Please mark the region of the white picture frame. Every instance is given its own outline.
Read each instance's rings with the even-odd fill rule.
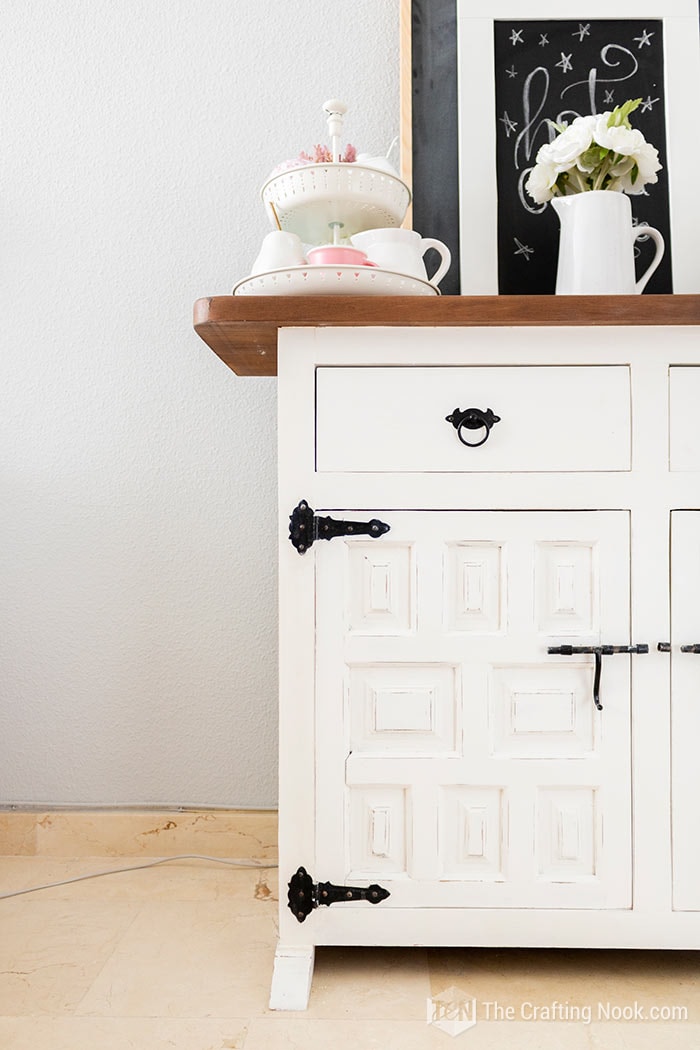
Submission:
[[[498,295],[496,147],[494,56],[494,22],[500,20],[527,21],[541,19],[561,20],[644,19],[662,20],[664,28],[666,153],[669,181],[673,293],[700,293],[700,214],[697,181],[700,170],[700,115],[700,36],[697,0],[638,0],[528,0],[492,0],[488,17],[484,17],[472,0],[457,0],[459,121],[460,279],[462,295]]]

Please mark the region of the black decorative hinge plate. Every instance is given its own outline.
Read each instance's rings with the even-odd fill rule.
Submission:
[[[288,885],[288,906],[299,922],[303,922],[313,909],[321,905],[329,906],[335,903],[365,900],[372,904],[376,904],[388,898],[390,894],[388,890],[376,884],[365,887],[338,886],[328,882],[315,884],[304,867],[300,867],[292,877]]]
[[[323,539],[329,540],[336,537],[343,536],[368,535],[376,538],[391,530],[389,525],[376,519],[365,522],[336,520],[331,517],[318,517],[306,501],[302,499],[290,516],[290,540],[299,554],[304,554],[316,540]]]

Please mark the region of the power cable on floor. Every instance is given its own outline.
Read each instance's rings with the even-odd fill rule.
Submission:
[[[175,861],[186,860],[198,860],[229,865],[241,868],[254,869],[274,869],[279,866],[274,863],[270,863],[249,859],[241,860],[192,854],[186,854],[156,859],[146,863],[85,874],[47,884],[22,889],[0,894],[0,900],[40,891],[59,887],[73,883],[104,876],[145,869]]]

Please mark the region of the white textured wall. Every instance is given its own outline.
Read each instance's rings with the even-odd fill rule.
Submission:
[[[321,103],[334,95],[349,102],[346,139],[369,152],[384,151],[398,130],[398,0],[353,0],[352,4],[271,0],[3,0],[0,81],[0,295],[2,331],[0,401],[0,803],[272,806],[276,797],[275,380],[236,378],[192,332],[190,311],[197,296],[226,293],[248,270],[268,225],[257,192],[274,164],[327,137]]]

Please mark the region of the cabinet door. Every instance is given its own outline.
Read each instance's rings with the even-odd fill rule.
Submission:
[[[549,644],[629,644],[629,520],[627,512],[372,512],[392,527],[381,540],[346,539],[317,545],[316,833],[318,870],[330,881],[376,880],[391,890],[387,907],[451,907],[625,908],[631,905],[630,656],[604,657],[600,712],[593,703],[593,656],[548,656]],[[362,517],[349,510],[331,510],[338,518]]]
[[[672,635],[671,678],[672,758],[673,906],[676,910],[700,910],[700,765],[698,761],[698,743],[700,739],[700,654],[681,652],[681,646],[700,644],[700,511],[674,511],[671,516],[671,631]]]

